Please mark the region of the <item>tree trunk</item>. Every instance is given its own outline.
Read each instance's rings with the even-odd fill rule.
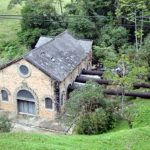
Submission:
[[[132,126],[132,121],[131,120],[127,120],[129,128],[132,129],[133,125]]]
[[[61,14],[63,14],[63,11],[62,0],[59,0],[60,10],[61,10]]]
[[[142,16],[141,25],[141,29],[140,42],[140,49],[142,47],[143,41],[143,26],[144,22],[143,17],[143,9],[142,11]]]
[[[137,14],[136,16],[137,11],[135,9],[135,33],[136,45],[136,51],[138,51],[138,42],[137,29]]]

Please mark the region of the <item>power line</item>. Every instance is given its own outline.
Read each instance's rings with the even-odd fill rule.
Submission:
[[[97,18],[111,18],[109,17],[123,18],[130,19],[130,17],[124,16],[118,16],[120,17],[114,16],[105,16],[101,15],[93,16],[86,15],[88,16],[78,15],[69,15],[65,16],[66,17],[82,17]],[[15,15],[5,14],[1,14],[0,17],[22,17],[22,15]],[[150,16],[138,16],[135,18],[139,19],[137,18],[141,19],[140,18],[146,19],[150,19]],[[48,17],[49,13],[48,15],[46,14],[44,14],[38,17]],[[36,16],[37,17],[36,13],[34,16],[32,13],[32,16],[28,15],[28,17],[32,17]],[[57,15],[59,16],[65,17],[63,15]]]
[[[53,21],[49,19],[46,18],[48,17],[40,16],[39,16],[35,18],[32,16],[28,16],[27,18],[31,19],[38,21],[36,20],[44,22],[59,23],[65,23],[65,20],[61,20]],[[13,20],[21,20],[24,18],[20,15],[8,15],[4,14],[6,15],[0,15],[0,20],[4,20],[8,19]],[[135,27],[135,25],[129,24],[117,24],[125,27]],[[71,18],[78,17],[82,17],[84,16],[77,15],[73,16],[64,16],[69,18],[73,17]],[[98,17],[98,18],[102,17],[108,19],[112,19],[109,17],[110,18],[106,18],[109,16],[98,16]],[[150,28],[150,26],[148,26],[144,25],[144,28]],[[68,23],[70,23],[73,21],[71,20],[67,20]],[[150,23],[150,21],[148,21],[144,20],[145,23]],[[141,27],[141,24],[138,24],[137,27]],[[128,19],[126,17],[122,16],[122,18]],[[92,16],[93,17],[97,17],[97,16]],[[150,17],[148,18],[146,19],[150,19]],[[130,21],[129,19],[128,21]]]

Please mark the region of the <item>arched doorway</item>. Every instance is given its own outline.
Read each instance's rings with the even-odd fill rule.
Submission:
[[[16,99],[17,99],[17,105],[18,113],[23,114],[35,115],[36,111],[35,103],[35,99],[33,95],[30,91],[23,89],[19,91],[18,91]]]

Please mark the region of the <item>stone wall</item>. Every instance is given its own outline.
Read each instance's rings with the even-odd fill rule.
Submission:
[[[60,84],[60,101],[62,97],[63,94],[64,103],[66,99],[67,100],[68,93],[67,92],[68,86],[73,83],[78,75],[80,75],[80,73],[81,73],[83,69],[88,69],[88,70],[92,68],[92,56],[90,53],[86,58],[82,60],[82,62],[78,65],[76,69],[74,69],[74,71],[68,75],[66,79]]]
[[[9,100],[5,102],[6,101],[2,101],[2,97],[0,94],[0,109],[11,112],[17,115],[18,114],[16,96],[17,92],[22,89],[25,89],[31,92],[36,99],[36,116],[42,118],[46,118],[50,120],[52,120],[55,118],[55,114],[56,114],[55,110],[45,109],[45,100],[44,102],[45,97],[49,97],[54,100],[54,88],[53,90],[54,81],[52,80],[46,75],[28,62],[22,59],[22,60],[19,61],[7,67],[2,70],[0,70],[0,89],[7,89],[9,93]],[[29,68],[30,72],[30,76],[25,78],[26,77],[22,77],[19,72],[18,69],[20,65],[25,65]]]

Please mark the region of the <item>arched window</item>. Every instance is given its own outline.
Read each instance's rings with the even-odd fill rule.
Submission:
[[[47,97],[45,99],[45,108],[49,109],[53,109],[53,102],[51,98]]]
[[[26,114],[35,115],[36,113],[36,101],[34,96],[30,91],[23,89],[19,91],[16,96],[18,111],[18,113],[22,114]]]
[[[8,92],[5,90],[1,90],[2,97],[2,101],[8,101]]]
[[[24,90],[20,90],[17,94],[17,99],[31,100],[35,101],[34,100],[34,98],[32,94],[33,93],[28,92],[30,91]]]

